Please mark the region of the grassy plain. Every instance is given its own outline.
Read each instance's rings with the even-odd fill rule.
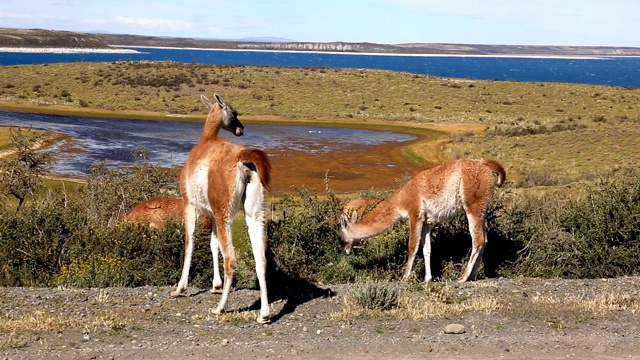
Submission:
[[[293,68],[189,64],[171,62],[112,62],[6,66],[0,68],[0,109],[50,113],[81,114],[114,117],[203,121],[205,110],[199,99],[200,94],[211,96],[215,91],[238,108],[243,122],[275,122],[388,129],[421,134],[421,140],[399,150],[413,166],[457,157],[483,157],[497,159],[505,165],[510,179],[524,186],[562,184],[610,174],[621,169],[637,167],[640,162],[640,89],[604,86],[558,83],[464,80],[371,69]]]

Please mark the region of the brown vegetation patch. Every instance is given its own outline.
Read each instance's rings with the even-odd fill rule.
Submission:
[[[326,177],[329,181],[329,185],[332,190],[338,192],[352,192],[371,188],[384,189],[395,188],[403,176],[412,174],[416,168],[403,154],[403,148],[408,144],[404,143],[388,143],[383,145],[373,146],[354,146],[338,151],[315,155],[297,151],[270,151],[272,161],[273,175],[272,188],[274,193],[291,192],[292,188],[300,189],[304,187],[310,190],[324,191]]]

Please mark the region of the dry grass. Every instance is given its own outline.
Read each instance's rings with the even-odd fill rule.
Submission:
[[[41,311],[34,311],[33,313],[21,315],[22,316],[11,317],[6,314],[6,317],[0,321],[0,333],[7,333],[24,331],[28,330],[39,331],[56,331],[71,327],[81,327],[85,324],[84,320],[77,318],[71,318],[59,315],[45,313]]]
[[[376,319],[411,320],[416,321],[431,319],[445,319],[458,317],[470,312],[488,315],[496,312],[517,313],[516,317],[533,315],[541,319],[565,319],[606,318],[624,311],[633,315],[640,314],[640,304],[634,296],[616,290],[606,289],[591,295],[567,293],[561,292],[557,294],[541,294],[523,298],[511,295],[500,295],[496,282],[475,282],[467,284],[472,295],[460,295],[463,293],[455,283],[434,283],[424,286],[420,285],[416,288],[410,288],[402,292],[396,307],[390,310],[368,309],[359,306],[351,294],[343,297],[343,308],[331,315],[334,320],[346,322],[361,318]],[[514,288],[510,290],[514,295],[531,290],[527,289]]]
[[[640,129],[637,123],[620,122],[616,124],[591,124],[588,128],[526,136],[500,137],[470,137],[463,142],[450,143],[444,151],[445,157],[453,158],[460,157],[486,157],[499,159],[509,165],[508,171],[510,180],[518,180],[529,174],[541,173],[545,176],[557,179],[561,184],[608,174],[624,168],[636,168],[640,163]]]
[[[205,319],[209,321],[215,321],[223,323],[240,324],[252,324],[255,322],[258,315],[258,311],[232,311],[224,312],[220,314],[213,314],[213,307],[206,316]]]
[[[572,295],[562,298],[551,296],[537,296],[533,297],[531,302],[533,306],[542,307],[550,307],[563,309],[567,312],[587,313],[600,316],[619,311],[624,311],[629,312],[634,315],[640,313],[640,304],[635,297],[629,295],[616,292],[600,293],[593,298],[582,295]]]
[[[10,129],[5,127],[0,127],[0,150],[4,150],[8,148],[9,144]]]
[[[219,92],[238,107],[245,117],[272,116],[289,119],[345,119],[409,121],[415,123],[476,123],[492,128],[552,126],[572,121],[579,123],[590,122],[599,115],[608,122],[618,119],[638,120],[638,115],[633,110],[640,97],[640,90],[601,86],[558,83],[535,83],[496,81],[473,81],[459,82],[449,79],[398,72],[368,69],[288,68],[245,66],[222,66],[165,62],[118,62],[114,63],[83,63],[7,66],[0,68],[0,100],[8,102],[36,105],[41,107],[68,106],[75,110],[90,109],[94,111],[135,111],[160,115],[200,116],[204,111],[199,101],[199,93]]]
[[[40,331],[56,331],[68,328],[80,328],[93,331],[103,328],[116,329],[124,327],[126,323],[126,319],[119,313],[107,308],[107,304],[104,303],[105,308],[101,311],[94,318],[86,319],[79,316],[65,316],[58,314],[53,314],[35,310],[32,312],[19,315],[14,315],[6,314],[4,318],[0,320],[0,333],[4,333],[27,330]]]
[[[458,316],[468,311],[474,311],[489,314],[501,308],[501,306],[495,297],[485,295],[474,297],[451,303],[438,298],[430,296],[425,299],[424,296],[420,296],[416,295],[403,297],[401,301],[401,305],[404,309],[399,313],[400,319],[422,320],[427,319],[451,317],[452,316]]]
[[[448,317],[458,316],[468,311],[474,311],[489,314],[501,307],[497,298],[493,296],[482,295],[471,297],[466,297],[455,294],[452,288],[442,284],[430,284],[423,289],[404,291],[399,297],[397,305],[389,310],[362,308],[352,294],[344,297],[344,309],[331,315],[334,320],[347,321],[358,318],[390,318],[398,320],[411,320],[416,321],[428,319],[440,319]]]
[[[10,145],[10,138],[11,132],[10,134],[11,129],[7,127],[0,127],[0,151],[7,150]],[[29,131],[38,136],[46,136],[45,144],[58,140],[62,138],[61,136],[52,134],[49,132],[31,129]]]

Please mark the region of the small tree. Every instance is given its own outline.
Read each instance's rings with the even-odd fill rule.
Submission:
[[[0,160],[0,193],[4,198],[8,195],[15,197],[18,201],[17,212],[19,210],[27,196],[35,194],[38,189],[42,184],[41,176],[48,172],[54,162],[50,153],[36,150],[43,141],[43,137],[28,130],[24,134],[21,129],[10,128],[10,155]]]

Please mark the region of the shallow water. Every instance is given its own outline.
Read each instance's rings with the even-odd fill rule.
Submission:
[[[145,149],[148,162],[165,167],[181,166],[185,162],[190,150],[199,140],[203,126],[203,122],[193,122],[137,120],[53,115],[0,111],[0,126],[21,127],[28,127],[70,135],[70,139],[59,142],[50,148],[56,159],[53,172],[61,175],[82,176],[87,175],[87,168],[95,162],[106,161],[109,166],[125,166],[139,161],[134,154],[135,149]],[[229,133],[221,131],[222,136],[234,142],[264,150],[272,157],[272,162],[278,162],[278,157],[287,157],[286,162],[292,161],[291,156],[304,157],[311,161],[306,163],[307,171],[313,170],[314,164],[324,158],[323,168],[314,170],[314,173],[321,174],[327,171],[327,159],[335,158],[336,165],[347,157],[363,158],[362,154],[370,154],[383,145],[403,143],[414,140],[416,136],[385,131],[377,131],[357,129],[304,126],[245,124],[244,136],[236,137]],[[399,167],[397,158],[390,156],[375,159],[374,167]],[[364,160],[357,167],[361,167],[368,162]]]

